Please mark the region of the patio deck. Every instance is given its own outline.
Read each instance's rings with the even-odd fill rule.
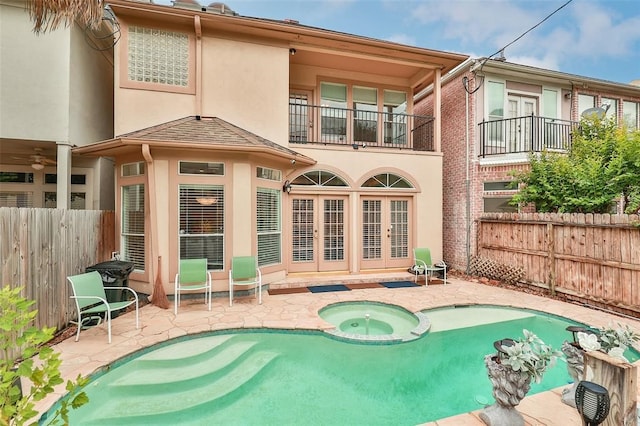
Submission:
[[[318,317],[319,309],[329,304],[344,301],[378,301],[402,306],[413,312],[431,308],[460,304],[490,304],[533,309],[569,318],[597,327],[607,326],[611,321],[626,324],[640,332],[640,321],[617,316],[608,313],[533,295],[448,277],[449,284],[404,288],[365,288],[349,291],[318,293],[300,292],[272,295],[263,290],[263,304],[259,305],[253,296],[236,298],[233,307],[228,307],[228,297],[214,298],[212,311],[207,311],[201,299],[183,300],[177,316],[173,314],[173,309],[164,310],[151,305],[144,306],[140,311],[141,329],[135,329],[135,316],[130,312],[115,319],[112,324],[113,344],[107,344],[106,328],[99,326],[82,332],[78,343],[72,337],[53,347],[61,354],[63,378],[73,379],[79,374],[88,375],[118,359],[135,351],[178,336],[208,331],[237,328],[325,329],[334,327]],[[562,387],[551,391],[526,397],[518,407],[528,425],[583,425],[576,410],[562,403],[560,398]],[[306,278],[307,283],[338,282],[360,283],[401,279],[413,280],[407,272],[403,273],[317,278]],[[477,411],[424,424],[431,426],[470,426],[483,425]],[[65,391],[61,385],[58,392],[39,402],[36,409],[45,412]],[[305,278],[291,278],[290,283],[280,283],[279,288],[300,286]]]

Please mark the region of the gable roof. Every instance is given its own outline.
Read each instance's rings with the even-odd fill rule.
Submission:
[[[300,161],[305,164],[315,164],[315,160],[230,123],[218,117],[187,116],[182,118],[121,135],[113,139],[73,149],[74,153],[85,154],[113,155],[119,151],[129,151],[126,147],[137,146],[145,144],[155,147],[201,149],[246,152],[265,153],[291,160]]]

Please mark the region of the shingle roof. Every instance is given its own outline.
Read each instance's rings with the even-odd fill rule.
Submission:
[[[208,145],[253,147],[260,148],[268,148],[289,155],[301,156],[302,155],[288,148],[266,139],[217,117],[203,117],[190,116],[146,128],[119,136],[120,139],[142,139],[152,141],[167,141],[191,143],[199,143]]]

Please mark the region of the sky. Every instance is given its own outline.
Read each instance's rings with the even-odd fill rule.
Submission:
[[[565,4],[569,0],[224,0],[225,4],[242,16],[282,20],[295,19],[301,24],[425,48],[465,54],[475,57],[485,57],[496,53]],[[621,83],[629,83],[640,78],[640,0],[571,0],[566,6],[504,50],[506,61]],[[172,0],[154,0],[155,4],[172,5]],[[216,0],[199,0],[204,7]]]

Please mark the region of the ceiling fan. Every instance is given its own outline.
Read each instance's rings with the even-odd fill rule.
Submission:
[[[52,165],[57,165],[56,161],[48,158],[42,154],[42,148],[34,148],[35,154],[30,154],[28,160],[24,158],[20,157],[13,157],[14,159],[27,161],[31,161],[31,167],[36,170],[42,170],[45,166]]]

